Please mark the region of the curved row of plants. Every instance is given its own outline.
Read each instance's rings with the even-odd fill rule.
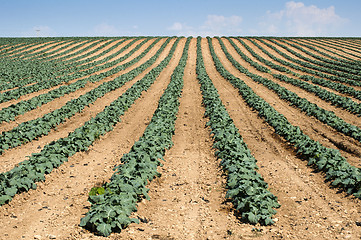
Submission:
[[[106,46],[102,43],[108,40],[104,38],[104,39],[93,40],[93,39],[82,41],[79,43],[67,46],[64,46],[55,50],[50,52],[51,51],[44,52],[33,57],[29,57],[25,56],[27,60],[28,59],[40,59],[43,61],[61,61],[80,54],[88,50],[92,47],[96,46],[97,44],[101,44],[101,46]],[[69,59],[69,61],[74,61],[74,59]],[[84,46],[88,44],[91,44],[85,47]]]
[[[45,181],[45,175],[50,173],[53,169],[58,167],[76,153],[83,151],[87,151],[89,146],[93,144],[96,139],[108,132],[112,131],[114,126],[122,120],[120,118],[129,107],[140,97],[142,92],[147,90],[155,80],[156,76],[158,76],[163,68],[167,66],[176,48],[178,40],[173,45],[171,50],[168,55],[158,66],[154,68],[143,78],[132,85],[129,89],[93,118],[85,123],[80,127],[69,133],[67,137],[59,139],[48,144],[38,153],[33,153],[28,159],[21,162],[11,170],[0,174],[0,206],[12,200],[15,195],[28,190],[37,188],[36,182]]]
[[[87,39],[100,39],[104,37],[43,37],[41,38],[1,38],[0,41],[0,45],[5,45],[8,47],[1,52],[0,51],[1,56],[5,56],[7,57],[11,55],[11,54],[18,53],[24,50],[24,49],[28,49],[36,46],[41,48],[39,45],[42,44],[46,47],[50,44],[54,44],[62,42],[64,43],[76,40]]]
[[[232,64],[236,68],[242,73],[249,77],[254,81],[263,85],[277,94],[281,99],[285,100],[290,103],[290,105],[295,107],[304,112],[309,116],[312,116],[331,127],[338,131],[355,139],[361,142],[361,129],[354,125],[350,124],[346,122],[341,118],[337,116],[334,112],[326,110],[320,107],[316,104],[309,102],[307,99],[299,97],[297,94],[291,91],[268,79],[252,73],[236,61],[226,48],[222,40],[218,38],[221,47],[227,58]],[[209,46],[211,52],[214,57],[216,55],[214,51],[211,38],[208,38]]]
[[[137,210],[137,202],[144,197],[149,200],[147,184],[156,177],[161,175],[157,171],[157,167],[161,164],[160,159],[163,159],[166,150],[170,149],[173,145],[172,139],[175,129],[175,120],[176,122],[179,106],[179,101],[182,91],[184,70],[187,60],[189,45],[191,38],[188,38],[185,45],[181,58],[171,77],[171,81],[164,92],[159,101],[158,106],[149,124],[140,138],[134,144],[129,152],[123,155],[120,161],[122,163],[114,168],[115,172],[110,179],[110,182],[105,183],[102,187],[95,187],[90,191],[88,200],[91,202],[91,208],[81,220],[80,225],[102,236],[108,236],[112,232],[119,232],[133,222],[139,223],[138,219],[130,218],[131,213]],[[162,67],[158,68],[161,72]]]
[[[87,69],[89,70],[94,67],[98,65],[103,64],[108,61],[117,54],[115,53],[105,59],[94,61],[96,58],[106,54],[116,48],[122,43],[127,40],[125,39],[112,47],[91,58],[85,59],[82,61],[78,61],[76,60],[71,62],[65,61],[45,61],[36,59],[30,60],[18,60],[16,61],[12,60],[11,64],[16,64],[16,62],[25,63],[24,65],[30,65],[31,71],[30,69],[26,69],[28,76],[20,75],[24,70],[15,66],[16,71],[12,71],[8,68],[6,73],[17,74],[13,77],[14,79],[5,84],[0,85],[0,90],[5,90],[10,89],[44,81],[54,78],[65,77],[70,77],[73,75],[78,77],[79,71]],[[134,39],[131,43],[125,46],[117,52],[118,54],[124,51],[137,41]],[[98,49],[99,50],[104,46],[100,46]]]
[[[68,83],[68,82],[78,78],[85,77],[92,74],[101,75],[103,73],[96,73],[99,71],[108,68],[112,67],[117,64],[131,56],[135,52],[147,41],[150,39],[146,39],[135,47],[127,54],[117,59],[110,62],[106,62],[108,58],[103,59],[104,65],[94,67],[83,71],[77,72],[71,75],[67,75],[50,79],[45,79],[40,81],[35,84],[17,88],[6,92],[0,93],[0,103],[12,100],[17,99],[21,96],[31,93],[57,86],[61,84]],[[119,67],[115,67],[113,71],[117,72],[121,70],[123,66]],[[119,51],[122,52],[131,45],[127,45]],[[157,43],[160,39],[156,39]],[[122,65],[128,65],[126,63]]]
[[[5,57],[1,55],[0,63],[1,83],[11,82],[17,80],[28,77],[34,74],[41,76],[41,72],[47,73],[52,71],[52,69],[56,69],[59,65],[63,65],[60,63],[56,64],[44,63],[44,66],[41,65],[42,61],[38,60],[34,60],[37,62],[33,62],[25,59],[13,57]],[[20,55],[23,53],[21,52],[18,54]]]
[[[10,76],[4,80],[12,81],[17,80],[31,76],[34,74],[41,76],[40,74],[37,74],[37,71],[30,71],[35,67],[42,69],[46,69],[46,66],[36,66],[32,59],[45,65],[50,66],[55,69],[48,71],[56,71],[56,68],[65,65],[60,62],[54,63],[45,63],[38,57],[55,54],[54,53],[53,49],[58,48],[54,52],[58,52],[73,45],[77,45],[82,40],[73,40],[75,41],[60,42],[47,48],[46,49],[46,45],[52,44],[51,43],[40,46],[27,51],[22,51],[16,54],[14,54],[6,58],[1,59],[1,61],[6,63],[6,61],[12,63],[3,70],[7,70],[7,75]],[[40,51],[36,51],[40,49]]]
[[[267,55],[273,60],[278,62],[286,66],[306,73],[315,75],[316,76],[338,82],[346,83],[350,85],[357,86],[361,86],[361,81],[354,80],[327,74],[317,71],[304,67],[291,63],[293,62],[283,60],[271,54],[265,49],[252,39],[248,38],[246,39],[248,39],[263,52]],[[270,48],[275,51],[283,57],[288,56],[275,47],[265,42],[260,38],[256,39],[261,42]]]
[[[361,78],[358,74],[360,72],[347,66],[338,66],[337,64],[333,63],[328,63],[323,60],[324,61],[315,60],[306,56],[305,54],[301,54],[296,51],[295,51],[286,45],[285,45],[281,43],[285,43],[282,39],[278,39],[278,41],[275,41],[275,40],[271,38],[267,38],[267,40],[271,42],[284,49],[295,56],[303,60],[299,60],[295,58],[291,57],[288,59],[294,61],[299,64],[306,67],[315,69],[315,70],[329,73],[334,75],[343,77],[356,80],[360,80]],[[349,65],[352,66],[352,64]]]
[[[341,51],[353,56],[360,59],[361,58],[360,53],[361,55],[361,51],[357,51],[359,50],[356,48],[354,48],[348,47],[342,44],[338,43],[332,42],[326,39],[322,39],[321,43],[322,42],[323,42],[329,46],[330,46],[338,50],[342,50]],[[344,50],[346,49],[352,52],[349,52]],[[353,52],[354,52],[355,53],[351,53]],[[355,54],[356,53],[358,54]]]
[[[37,51],[41,51],[42,49],[46,49],[51,50],[53,47],[50,45],[55,45],[59,46],[63,44],[68,44],[75,41],[85,41],[87,40],[92,41],[101,39],[104,37],[46,37],[42,38],[4,38],[0,39],[0,45],[7,45],[6,49],[0,50],[0,61],[3,57],[7,58],[13,56],[17,56],[22,57],[22,54],[31,54]]]
[[[338,187],[344,190],[349,194],[353,194],[356,198],[361,198],[361,170],[349,164],[346,159],[342,156],[338,150],[327,148],[318,142],[311,139],[308,135],[304,134],[300,128],[291,124],[283,115],[278,112],[268,103],[254,92],[245,82],[231,74],[229,71],[224,68],[217,56],[213,52],[212,56],[215,66],[218,72],[234,86],[245,101],[251,108],[257,111],[259,116],[264,119],[264,121],[274,128],[275,133],[279,135],[294,147],[300,157],[308,161],[308,165],[312,165],[326,174],[326,180],[332,182],[332,186]]]
[[[349,98],[331,92],[317,86],[298,79],[288,77],[284,75],[280,74],[272,74],[272,76],[280,80],[301,88],[309,92],[313,93],[321,99],[325,101],[329,102],[338,107],[340,107],[361,118],[361,104],[356,102]],[[352,92],[354,97],[361,100],[361,91],[358,91],[351,87],[348,87],[344,85],[335,83],[325,80],[325,82],[320,79],[307,79],[319,85],[331,88],[343,93],[348,93]]]
[[[221,160],[221,165],[227,176],[227,190],[226,198],[230,198],[236,210],[243,220],[253,224],[260,223],[266,225],[273,224],[272,216],[277,212],[272,208],[277,208],[280,206],[277,201],[277,197],[272,194],[268,189],[268,185],[257,171],[256,160],[243,140],[221,100],[216,89],[206,71],[202,55],[200,36],[197,40],[197,63],[196,68],[198,81],[201,85],[201,89],[203,97],[203,103],[206,109],[205,115],[209,118],[207,125],[210,126],[213,139],[214,139],[213,147],[217,150],[214,154]]]
[[[94,42],[90,45],[86,47],[80,49],[70,54],[62,55],[60,52],[60,56],[55,59],[47,59],[47,61],[62,61],[65,65],[66,66],[73,63],[73,62],[77,62],[79,66],[80,63],[85,63],[88,61],[92,61],[106,54],[103,52],[107,53],[111,51],[108,49],[104,51],[103,49],[118,40],[118,43],[117,43],[110,48],[110,49],[114,49],[127,40],[132,39],[129,37],[124,37],[118,39],[114,38],[110,39],[103,39],[100,41],[91,41]],[[89,56],[100,51],[102,52],[98,53],[91,57],[87,58]],[[94,47],[97,46],[98,44],[99,46],[95,48]],[[89,50],[92,48],[94,48],[95,49]],[[107,41],[104,43],[102,42]],[[136,38],[139,39],[141,38]]]
[[[39,81],[42,79],[55,77],[60,75],[58,72],[62,70],[65,71],[67,70],[66,62],[61,60],[61,59],[53,61],[46,61],[46,59],[32,58],[28,59],[20,58],[9,58],[11,57],[1,60],[4,65],[1,70],[2,80],[7,80],[7,84],[0,85],[0,90],[4,90],[26,85],[34,82]],[[65,57],[68,51],[64,51],[64,55]]]
[[[80,39],[75,39],[74,41],[70,40],[70,41],[63,42],[59,42],[58,44],[50,46],[51,47],[45,48],[43,47],[45,46],[39,46],[39,48],[32,49],[28,51],[19,53],[20,54],[15,55],[11,55],[11,58],[29,59],[34,58],[39,58],[53,55],[58,53],[59,52],[64,50],[64,49],[73,47],[75,44],[75,48],[77,46],[88,42],[91,41],[90,39],[85,41]]]
[[[45,46],[49,44],[40,46],[37,48],[31,49],[27,51],[22,51],[16,55],[12,55],[9,57],[14,58],[14,57],[18,58],[31,60],[32,59],[40,59],[44,60],[55,59],[59,57],[63,57],[72,51],[76,51],[78,50],[82,51],[82,47],[86,44],[107,41],[107,38],[100,38],[86,37],[82,38],[76,37],[71,37],[56,44],[48,47]]]
[[[349,57],[348,55],[339,53],[340,50],[335,49],[328,45],[319,41],[317,42],[310,41],[309,39],[299,39],[300,42],[300,40],[304,43],[311,46],[322,49],[322,50],[337,56],[344,61],[351,62],[355,62],[355,64],[360,65],[361,65],[361,63],[353,58]],[[333,51],[336,50],[338,51]],[[343,49],[342,51],[344,52]]]
[[[20,47],[14,49],[14,51],[7,51],[5,55],[3,56],[10,57],[22,56],[22,54],[26,54],[29,53],[31,54],[42,49],[51,49],[53,48],[52,45],[58,46],[64,44],[70,44],[73,40],[69,39],[64,41],[64,40],[57,39],[59,40],[52,39],[49,41],[44,41],[36,42],[32,44],[29,44],[25,46],[20,48]],[[80,41],[80,40],[81,39],[77,40]]]
[[[352,48],[360,48],[361,46],[360,42],[360,38],[352,38],[354,39],[347,40],[347,41],[343,39],[337,40],[336,43],[339,43]]]
[[[317,96],[323,100],[330,102],[335,106],[340,107],[356,115],[361,116],[361,104],[355,102],[350,98],[338,95],[320,87],[295,78],[291,78],[281,74],[272,74],[270,69],[257,63],[245,55],[233,41],[231,38],[226,38],[232,46],[242,58],[253,66],[260,71],[270,73],[274,77],[280,80],[301,88],[309,92],[313,93]],[[349,94],[353,93],[352,95],[356,96],[361,99],[361,91],[358,91],[351,87],[346,86],[341,84],[330,81],[324,80],[318,80],[313,78],[313,81],[310,79],[313,83],[319,83],[319,85],[326,86],[330,88],[335,90],[337,89],[341,92],[345,93],[345,88]],[[263,58],[255,52],[247,45],[242,40],[238,38],[237,40],[259,61],[272,68],[282,72],[291,73],[295,74],[295,73],[282,66],[276,64]]]
[[[94,61],[96,58],[106,54],[114,49],[129,38],[123,38],[123,40],[109,49],[105,50],[90,58],[79,61],[89,55],[104,48],[107,44],[103,44],[97,48],[85,54],[81,54],[82,48],[79,52],[79,56],[72,59],[62,60],[64,58],[49,60],[37,58],[31,59],[9,59],[10,63],[14,65],[12,70],[9,68],[6,69],[6,73],[11,80],[6,84],[0,85],[0,90],[5,90],[17,87],[19,87],[53,78],[75,74],[79,71],[90,68],[102,64],[106,61],[109,61],[111,58],[104,59],[100,61]],[[73,54],[66,55],[72,51],[70,49],[61,53],[64,57],[68,57]],[[131,45],[127,45],[122,51],[126,50]],[[23,68],[17,65],[23,65]],[[131,43],[137,42],[135,40]],[[117,55],[112,54],[113,57]],[[93,42],[97,42],[94,39]]]
[[[338,66],[339,66],[352,69],[357,72],[355,72],[357,75],[360,70],[361,70],[361,66],[354,64],[354,61],[350,62],[350,61],[347,62],[343,59],[337,58],[317,49],[311,46],[301,43],[297,42],[293,39],[286,39],[289,41],[286,41],[282,39],[279,40],[281,41],[295,48],[296,48],[306,54],[323,62],[324,62]],[[308,50],[306,49],[308,48],[316,52],[318,53],[316,54]]]
[[[255,53],[252,49],[239,38],[236,38],[250,53],[260,61],[273,68],[277,70],[282,72],[289,73],[301,79],[306,81],[310,81],[315,84],[332,89],[336,91],[356,98],[357,99],[361,100],[361,91],[357,90],[354,88],[350,86],[345,85],[341,83],[321,78],[319,78],[309,75],[300,75],[285,67],[276,64],[272,61],[265,60],[264,58],[259,57],[259,55]],[[265,49],[261,49],[262,47],[255,42],[252,42],[258,47],[272,59],[276,61],[281,59],[279,59],[272,55],[268,52],[265,51]]]
[[[1,40],[0,38],[0,45],[2,46],[0,52],[0,60],[3,56],[7,56],[10,54],[15,51],[20,51],[20,49],[25,48],[29,48],[37,45],[43,43],[40,41],[32,41],[21,39],[21,41],[19,43],[20,38],[16,39],[18,40],[16,41],[12,39],[11,40],[2,38]]]
[[[0,123],[5,122],[3,121],[9,122],[15,120],[15,117],[37,108],[58,98],[76,91],[81,88],[85,87],[89,83],[95,83],[118,72],[127,68],[136,63],[148,53],[151,49],[157,42],[156,41],[146,49],[139,55],[135,58],[128,62],[115,68],[109,70],[100,74],[92,75],[86,78],[81,79],[73,83],[66,85],[60,86],[60,87],[43,94],[41,94],[30,99],[18,102],[0,110]]]
[[[82,95],[75,99],[72,99],[63,106],[43,116],[20,124],[11,130],[1,133],[0,138],[0,154],[2,154],[5,150],[19,146],[47,134],[58,125],[75,114],[81,112],[86,107],[95,102],[99,98],[103,97],[107,93],[115,90],[119,88],[129,81],[133,79],[147,68],[153,64],[171,40],[169,37],[162,46],[158,49],[157,53],[148,60],[145,63],[129,72],[120,76],[109,82],[105,82],[97,87]],[[12,118],[8,115],[5,115],[5,117]],[[47,101],[46,96],[44,101]]]

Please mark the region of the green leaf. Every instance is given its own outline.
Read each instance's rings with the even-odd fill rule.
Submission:
[[[90,190],[89,195],[89,196],[102,195],[105,193],[105,189],[102,187],[94,187]]]
[[[11,197],[7,195],[4,195],[0,196],[0,205],[2,205],[8,202],[9,201],[11,201],[12,197]]]
[[[12,188],[7,188],[4,190],[5,194],[10,196],[13,197],[17,192],[17,187],[10,187]]]
[[[249,212],[248,215],[248,221],[253,224],[256,224],[258,221],[257,217],[256,216],[256,215],[251,212]]]
[[[111,226],[110,224],[102,223],[97,226],[97,230],[99,233],[101,235],[106,237],[110,235],[111,233]]]
[[[91,217],[90,216],[88,213],[85,217],[81,218],[80,225],[82,227],[86,226]]]

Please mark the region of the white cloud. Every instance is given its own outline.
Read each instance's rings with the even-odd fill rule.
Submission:
[[[348,21],[347,19],[343,18],[336,14],[334,5],[327,8],[319,8],[314,5],[307,6],[301,2],[290,1],[286,3],[284,9],[276,12],[268,11],[260,24],[261,27],[264,34],[294,36],[326,36],[331,34]]]
[[[173,25],[168,28],[168,30],[175,31],[182,31],[183,29],[184,28],[182,23],[176,22],[174,23],[173,24]]]
[[[227,17],[220,15],[208,15],[207,18],[206,22],[201,26],[202,32],[210,33],[207,35],[236,35],[242,32],[241,31],[240,25],[242,22],[242,17],[238,16],[233,16]]]
[[[103,23],[96,25],[94,28],[94,32],[96,36],[120,36],[120,32],[119,31],[115,26],[107,24],[108,23]]]
[[[198,26],[189,26],[185,23],[175,22],[171,26],[166,29],[173,32],[175,31],[177,35],[192,36],[211,36],[232,35],[236,35],[240,34],[242,30],[240,26],[242,22],[242,17],[238,16],[232,16],[228,17],[221,15],[208,15],[206,20],[202,24]]]

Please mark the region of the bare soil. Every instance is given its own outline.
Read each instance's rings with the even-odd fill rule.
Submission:
[[[226,178],[214,153],[212,137],[205,118],[201,92],[196,73],[196,39],[192,39],[185,71],[183,90],[173,138],[174,147],[166,151],[164,166],[157,168],[162,175],[149,183],[151,201],[144,200],[138,203],[138,210],[132,216],[141,220],[141,224],[132,224],[119,233],[113,233],[107,238],[95,235],[79,226],[80,220],[89,209],[88,194],[91,188],[108,180],[113,173],[113,168],[144,132],[156,108],[160,97],[170,81],[170,77],[179,62],[185,43],[182,38],[173,57],[152,86],[130,107],[113,130],[96,141],[87,152],[77,153],[61,166],[46,176],[46,181],[38,184],[38,189],[17,195],[11,202],[0,207],[0,239],[169,239],[346,239],[361,239],[361,201],[330,186],[322,173],[316,171],[297,155],[294,148],[277,135],[245,102],[234,87],[216,71],[206,39],[202,39],[202,52],[207,72],[217,89],[221,99],[248,147],[258,161],[259,172],[268,184],[271,192],[277,196],[281,206],[274,217],[276,222],[273,226],[253,225],[241,222],[236,216],[232,204],[225,198],[226,190],[225,186]],[[328,147],[339,149],[351,164],[360,167],[361,144],[292,107],[267,88],[255,82],[234,68],[223,53],[217,40],[213,38],[213,46],[224,67],[234,75],[245,81],[253,90],[287,118],[292,124],[297,125],[308,135]],[[117,90],[110,92],[80,113],[60,125],[47,136],[17,148],[6,151],[0,158],[0,172],[7,171],[32,153],[40,151],[49,142],[65,136],[101,111],[165,58],[175,40],[173,39],[155,63],[134,79]],[[131,70],[143,63],[153,55],[165,40],[164,38],[138,63],[95,84],[89,84],[84,88],[16,118],[14,122],[0,124],[0,131],[9,130],[22,122],[34,119],[62,106],[68,101],[85,93],[99,85]],[[294,86],[280,82],[267,73],[261,73],[242,60],[227,40],[223,39],[230,54],[240,63],[254,73],[272,80],[316,104],[334,112],[343,119],[360,127],[359,118],[328,103]],[[41,93],[35,93],[10,102],[1,104],[1,108]],[[123,63],[135,58],[150,44],[151,40]],[[135,45],[118,57],[122,56],[131,50]],[[253,57],[237,44],[248,56]]]

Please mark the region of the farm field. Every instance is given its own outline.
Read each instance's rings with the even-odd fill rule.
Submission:
[[[193,38],[175,37],[109,37],[75,38],[0,38],[0,226],[0,239],[361,239],[361,38],[292,38],[236,37]]]

